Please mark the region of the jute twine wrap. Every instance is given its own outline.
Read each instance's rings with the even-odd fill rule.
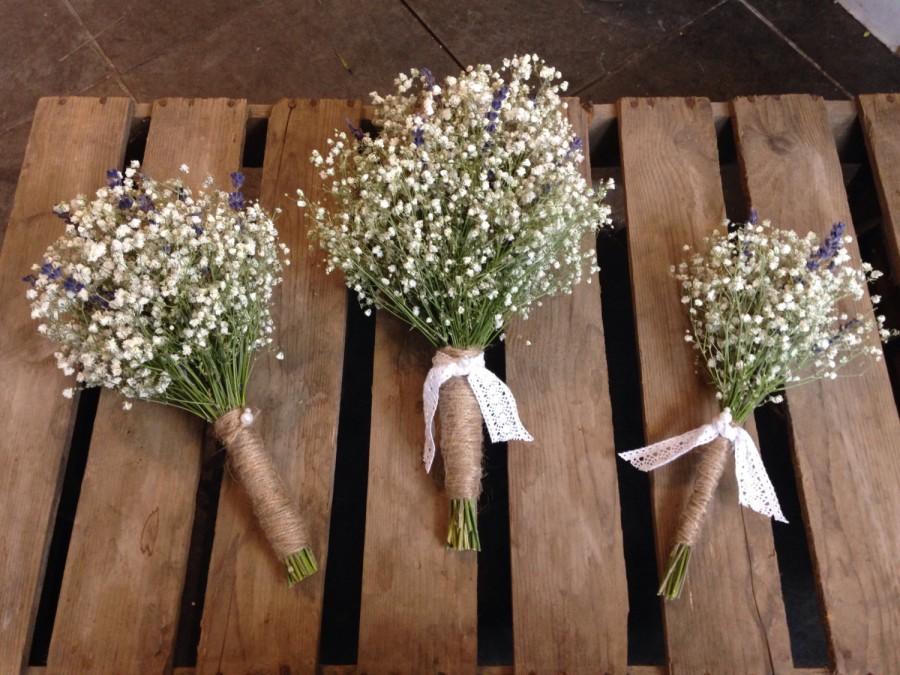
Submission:
[[[283,483],[276,472],[270,456],[265,449],[261,438],[251,424],[244,424],[242,409],[233,409],[214,422],[214,432],[227,449],[231,467],[250,499],[253,511],[268,541],[280,559],[284,560],[309,545],[309,536],[306,526],[297,508],[289,497]]]
[[[480,407],[465,377],[452,377],[443,384],[438,409],[440,428],[440,449],[444,466],[444,483],[448,496],[452,499],[478,499],[481,489],[482,466],[483,422]],[[482,350],[444,347],[440,351],[454,358],[477,356]]]
[[[727,439],[720,437],[707,444],[696,469],[697,475],[689,501],[681,515],[675,538],[676,543],[692,546],[697,542],[709,504],[724,471],[730,447],[730,443]]]

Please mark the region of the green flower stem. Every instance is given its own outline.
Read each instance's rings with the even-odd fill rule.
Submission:
[[[663,597],[667,600],[673,600],[679,598],[683,589],[691,556],[691,546],[683,543],[677,543],[673,549],[670,555],[665,575],[658,591],[658,595]]]
[[[314,555],[312,551],[309,547],[304,547],[300,550],[284,559],[288,574],[288,585],[290,587],[310,576],[318,571],[317,563]]]
[[[477,502],[473,499],[450,499],[450,518],[447,542],[448,547],[455,550],[469,550],[480,551],[481,548],[477,522]]]

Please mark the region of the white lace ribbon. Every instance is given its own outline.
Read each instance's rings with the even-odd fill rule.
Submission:
[[[773,486],[768,476],[758,449],[749,433],[743,428],[733,424],[730,411],[726,408],[713,422],[679,435],[636,450],[619,453],[620,457],[642,471],[650,471],[669,463],[693,449],[721,437],[730,442],[735,454],[735,469],[739,491],[739,504],[783,523],[788,523],[783,514]]]
[[[514,396],[505,383],[485,367],[484,352],[475,355],[454,357],[439,350],[432,359],[432,367],[426,377],[423,390],[423,404],[425,427],[425,440],[423,456],[426,471],[430,471],[435,454],[435,444],[433,432],[433,421],[438,405],[441,386],[452,377],[465,377],[477,401],[492,442],[499,442],[511,440],[533,441],[533,439],[520,420]]]

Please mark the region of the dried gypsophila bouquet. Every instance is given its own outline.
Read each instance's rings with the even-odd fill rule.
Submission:
[[[372,93],[379,133],[376,138],[350,125],[350,133],[337,132],[326,154],[313,153],[312,160],[327,183],[330,207],[312,204],[313,234],[326,255],[327,271],[341,270],[368,314],[374,306],[393,314],[423,334],[437,350],[424,387],[425,444],[424,463],[429,470],[435,453],[432,431],[434,412],[439,408],[445,484],[450,500],[449,547],[480,550],[476,507],[481,488],[482,418],[493,441],[532,439],[520,422],[510,389],[484,367],[484,349],[502,334],[512,317],[526,318],[543,297],[568,292],[596,267],[594,250],[582,250],[583,235],[609,223],[609,207],[601,202],[612,182],[593,190],[580,172],[584,149],[567,118],[560,73],[535,55],[508,58],[497,71],[488,65],[472,66],[439,84],[427,69],[414,69],[396,78],[396,93],[384,97]],[[301,191],[298,206],[308,206]]]
[[[254,415],[246,405],[246,389],[256,352],[271,345],[274,326],[270,311],[273,288],[281,281],[282,266],[289,264],[272,217],[256,202],[244,203],[242,173],[232,173],[233,192],[214,190],[210,178],[195,194],[178,179],[160,182],[142,174],[136,161],[123,172],[113,169],[107,172],[107,183],[90,202],[83,195],[54,209],[66,223],[64,235],[46,250],[42,264],[34,265],[27,293],[39,331],[61,346],[55,360],[66,375],[74,375],[76,385],[62,393],[71,398],[75,389],[100,386],[116,390],[126,397],[125,409],[131,408],[133,398],[179,407],[213,424],[215,432],[227,448],[232,467],[247,492],[268,541],[287,568],[291,585],[317,571],[305,523],[285,490],[253,425]]]
[[[851,315],[845,305],[865,298],[867,283],[882,276],[867,263],[854,267],[846,246],[851,240],[843,223],[836,223],[822,242],[813,232],[804,236],[772,226],[769,221],[758,222],[754,212],[748,224],[724,229],[705,239],[708,248],[671,269],[681,285],[691,324],[684,340],[693,345],[716,390],[722,413],[713,423],[621,456],[640,469],[649,471],[667,463],[698,446],[709,444],[698,464],[697,477],[690,499],[681,515],[673,549],[658,593],[669,600],[681,596],[692,548],[697,541],[708,505],[721,477],[730,447],[734,450],[740,504],[765,515],[787,523],[753,439],[741,425],[764,401],[782,402],[782,391],[819,379],[833,379],[870,358],[881,359],[880,342],[893,334],[884,327],[884,319],[863,309]],[[881,299],[872,295],[873,305]]]

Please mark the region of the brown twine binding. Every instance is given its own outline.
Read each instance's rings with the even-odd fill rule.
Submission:
[[[259,435],[252,425],[246,425],[241,421],[242,409],[233,409],[214,422],[214,432],[227,449],[231,467],[249,497],[253,511],[265,536],[280,559],[284,560],[309,545],[308,531],[298,509],[289,497],[285,488]]]
[[[682,512],[675,538],[676,544],[694,545],[698,539],[709,504],[724,471],[731,443],[725,438],[719,437],[706,445],[696,469],[697,477],[688,503]]]
[[[450,499],[477,499],[481,492],[483,432],[481,409],[465,377],[453,377],[446,381],[441,388],[438,410],[440,429],[440,451],[443,459],[445,488]],[[445,346],[439,351],[454,358],[478,356],[480,349],[459,349]]]

